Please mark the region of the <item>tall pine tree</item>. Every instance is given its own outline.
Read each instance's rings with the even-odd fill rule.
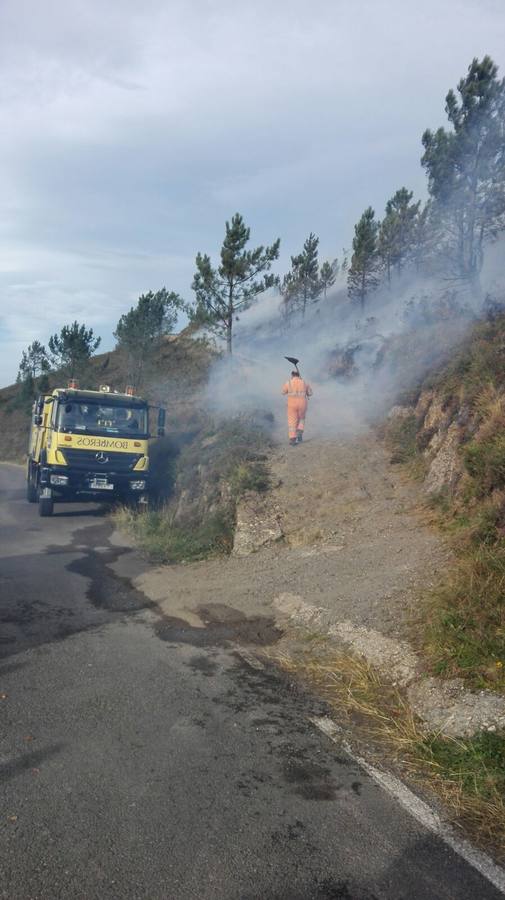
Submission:
[[[95,337],[92,328],[86,329],[84,324],[79,325],[76,320],[72,325],[67,325],[62,328],[59,334],[56,333],[49,338],[48,345],[51,364],[72,379],[80,377],[85,373],[89,360],[98,347],[101,341],[101,337]]]
[[[227,350],[231,355],[233,340],[233,326],[238,314],[246,309],[257,299],[259,294],[278,283],[278,278],[268,273],[274,260],[278,259],[280,239],[276,240],[271,246],[260,246],[252,250],[246,249],[250,236],[250,230],[245,224],[241,215],[236,212],[230,223],[226,222],[225,236],[220,253],[221,263],[217,268],[213,268],[210,257],[199,253],[196,258],[196,271],[192,285],[196,298],[195,304],[190,311],[190,317],[192,321],[205,325],[218,334],[225,337]]]
[[[355,226],[355,234],[352,244],[353,253],[348,274],[348,294],[351,300],[359,303],[361,311],[364,311],[367,297],[377,287],[379,280],[380,261],[378,251],[378,234],[379,224],[375,219],[375,211],[369,206],[364,212],[359,221]]]
[[[283,297],[286,312],[300,311],[303,320],[305,315],[308,302],[317,300],[324,289],[319,276],[319,267],[318,252],[319,238],[311,232],[304,243],[302,252],[298,255],[291,257],[291,271],[284,277],[281,287],[281,293]]]
[[[38,340],[34,340],[22,354],[17,380],[18,382],[22,382],[30,377],[34,381],[39,375],[49,372],[50,365],[46,349]]]
[[[332,262],[326,261],[321,265],[319,279],[324,298],[326,299],[328,290],[335,284],[339,269],[338,260],[334,259]]]
[[[152,351],[161,341],[164,336],[171,333],[176,324],[179,312],[185,309],[185,304],[179,295],[164,288],[154,292],[150,291],[140,296],[136,306],[132,308],[119,319],[114,334],[117,341],[117,348],[124,352],[127,363],[127,381],[137,388],[141,387],[146,361],[152,358]]]
[[[412,247],[416,220],[420,207],[420,202],[412,203],[413,193],[402,186],[387,203],[385,216],[380,225],[378,240],[378,248],[381,259],[386,270],[389,284],[391,281],[391,271],[394,267],[399,273],[408,260]]]
[[[498,68],[488,55],[479,61],[476,57],[470,65],[466,76],[459,81],[457,92],[450,90],[446,97],[446,111],[451,129],[426,130],[423,136],[424,154],[421,161],[429,176],[429,190],[445,236],[441,251],[450,260],[453,273],[469,282],[473,287],[476,294],[480,294],[480,272],[483,264],[485,240],[505,228],[505,79],[498,79]]]

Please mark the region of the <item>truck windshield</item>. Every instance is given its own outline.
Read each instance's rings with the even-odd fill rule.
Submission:
[[[86,401],[80,402],[72,399],[64,403],[60,403],[57,412],[57,429],[61,432],[74,432],[96,434],[109,434],[133,437],[146,437],[148,429],[147,412],[146,407],[118,405],[110,405]]]

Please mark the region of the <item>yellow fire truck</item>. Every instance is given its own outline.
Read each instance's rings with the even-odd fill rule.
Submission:
[[[38,503],[40,516],[52,516],[55,501],[68,499],[85,500],[120,500],[124,502],[146,503],[149,490],[149,407],[146,401],[134,395],[132,390],[127,388],[125,393],[112,392],[105,384],[97,391],[80,390],[75,382],[71,382],[68,388],[56,388],[51,394],[40,397],[34,402],[27,468],[27,498],[30,503]],[[158,436],[164,435],[165,409],[158,410]]]

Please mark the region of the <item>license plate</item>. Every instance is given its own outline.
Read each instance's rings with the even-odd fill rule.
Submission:
[[[94,478],[90,480],[90,486],[92,489],[103,490],[113,490],[114,486],[113,484],[109,482],[106,478]]]

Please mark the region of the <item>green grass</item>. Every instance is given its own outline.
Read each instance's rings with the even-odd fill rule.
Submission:
[[[426,462],[421,453],[418,443],[418,427],[415,415],[411,415],[394,417],[383,427],[382,432],[391,454],[390,459],[391,463],[405,466],[410,476],[416,480],[422,480],[426,473]]]
[[[505,692],[505,542],[490,544],[479,541],[468,545],[465,551],[460,553],[453,569],[445,581],[430,593],[425,610],[424,648],[434,672],[449,677],[464,677],[476,688],[485,687]]]
[[[505,737],[503,733],[480,732],[472,738],[460,739],[443,738],[438,735],[430,735],[418,743],[419,759],[425,762],[429,771],[435,775],[438,791],[448,806],[453,808],[457,822],[469,828],[472,836],[486,848],[490,848],[503,860],[505,851]]]
[[[478,497],[485,497],[495,490],[505,488],[505,434],[499,432],[486,440],[474,440],[465,447],[463,451],[464,464],[472,480],[474,494]]]
[[[505,738],[501,733],[481,732],[477,735],[467,739],[451,739],[434,736],[429,737],[420,742],[419,747],[422,755],[431,765],[435,765],[448,779],[454,779],[460,782],[462,790],[467,794],[490,800],[505,796]]]
[[[233,521],[224,510],[209,515],[204,522],[181,525],[174,523],[169,511],[165,507],[158,510],[139,512],[123,509],[116,512],[115,517],[118,525],[129,531],[135,538],[139,546],[153,562],[159,564],[195,561],[230,552],[233,542]]]

